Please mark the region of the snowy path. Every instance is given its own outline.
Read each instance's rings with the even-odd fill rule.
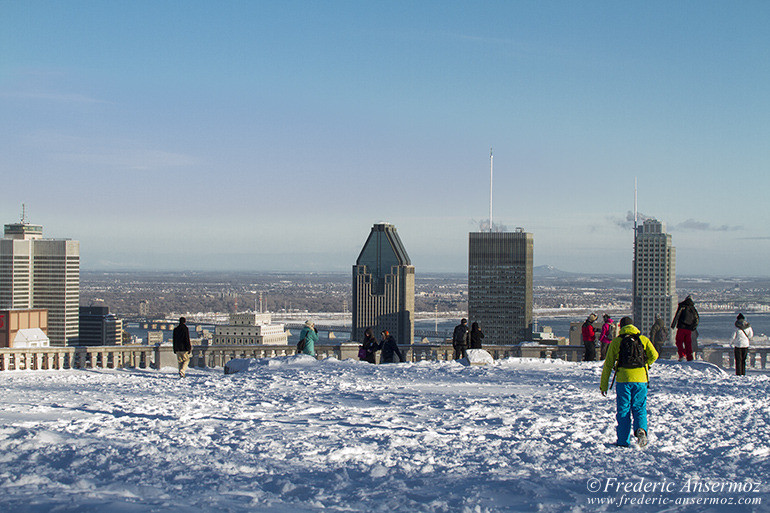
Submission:
[[[607,399],[598,394],[599,364],[513,358],[485,368],[468,368],[455,363],[428,363],[376,366],[356,362],[293,357],[256,361],[247,372],[225,376],[220,370],[194,370],[182,382],[170,371],[123,371],[0,372],[3,394],[0,404],[0,512],[89,511],[145,512],[154,511],[407,511],[411,512],[558,511],[614,511],[618,506],[590,504],[593,500],[643,496],[614,489],[620,483],[669,483],[667,491],[643,494],[670,500],[716,497],[733,501],[762,499],[762,506],[626,505],[622,511],[770,511],[767,477],[770,466],[770,379],[765,374],[736,378],[704,365],[654,365],[649,403],[651,444],[646,450],[615,448],[614,392]],[[712,493],[681,488],[700,482],[753,484],[747,493]]]

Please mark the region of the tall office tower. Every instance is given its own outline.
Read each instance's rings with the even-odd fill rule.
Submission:
[[[518,228],[515,232],[470,232],[469,237],[468,306],[468,318],[470,323],[477,321],[485,335],[484,343],[497,344],[510,344],[530,340],[532,336],[533,302],[533,235]]]
[[[388,330],[399,344],[412,344],[414,336],[414,319],[415,269],[412,265],[395,227],[390,224],[381,223],[373,226],[353,268],[352,293],[352,341],[363,341],[365,329],[372,326],[375,338],[379,339],[381,330]]]
[[[654,219],[646,219],[642,225],[636,228],[633,270],[633,316],[636,326],[644,335],[648,333],[657,315],[661,316],[665,325],[670,326],[677,305],[675,264],[676,260],[676,251],[672,244],[671,235],[666,233],[664,224]]]
[[[79,337],[77,343],[71,345],[86,346],[106,346],[121,345],[123,341],[122,319],[117,319],[115,315],[110,313],[108,307],[82,306],[79,309]]]
[[[22,222],[4,225],[4,238],[0,239],[0,308],[17,309],[48,309],[48,336],[52,346],[63,346],[77,341],[79,321],[79,242],[66,239],[43,239],[42,234],[42,226],[28,224],[22,216]]]

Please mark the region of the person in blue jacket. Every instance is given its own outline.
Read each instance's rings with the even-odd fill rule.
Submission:
[[[301,353],[316,357],[315,348],[315,344],[319,338],[313,322],[309,320],[305,322],[300,334],[300,340],[305,340],[304,348]]]

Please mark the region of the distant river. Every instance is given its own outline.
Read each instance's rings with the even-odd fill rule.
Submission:
[[[734,324],[737,313],[705,313],[700,315],[700,321],[698,329],[699,335],[699,343],[703,344],[712,343],[728,343],[734,331]],[[545,326],[550,326],[557,337],[569,337],[570,322],[578,321],[583,322],[585,318],[577,317],[543,317],[536,319],[541,330]],[[761,339],[770,335],[770,313],[750,313],[744,314],[752,326],[756,338]],[[459,324],[459,320],[445,320],[439,319],[438,329],[450,334],[454,327]],[[435,330],[435,320],[418,320],[415,324],[416,329]],[[620,318],[614,318],[617,323]],[[762,343],[758,339],[756,343]],[[763,344],[767,345],[766,339]]]

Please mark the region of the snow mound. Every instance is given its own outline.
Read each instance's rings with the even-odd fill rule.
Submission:
[[[494,358],[485,350],[481,349],[469,349],[466,351],[467,359],[462,359],[466,361],[468,365],[493,365],[495,362]]]
[[[261,358],[257,359],[251,358],[234,358],[226,363],[224,369],[224,374],[230,374],[252,370],[259,367],[305,366],[310,365],[317,364],[318,360],[310,355],[301,354],[297,355],[285,356],[270,358]]]
[[[686,372],[697,373],[716,376],[729,376],[729,374],[722,368],[710,362],[698,361],[684,361],[680,362],[675,360],[663,360],[659,359],[652,365],[656,366],[679,367]]]

